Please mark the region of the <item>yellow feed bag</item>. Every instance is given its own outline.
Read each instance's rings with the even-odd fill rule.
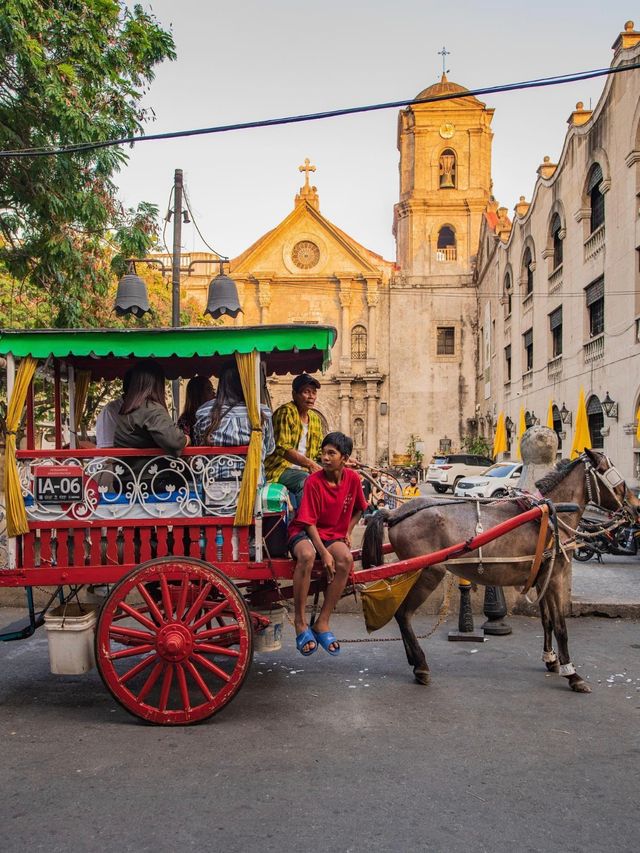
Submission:
[[[391,620],[421,574],[422,568],[414,572],[375,582],[363,589],[361,593],[362,597],[363,611],[367,632],[370,633],[381,628]]]

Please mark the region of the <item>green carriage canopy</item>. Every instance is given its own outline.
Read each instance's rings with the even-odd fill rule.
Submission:
[[[337,337],[336,329],[332,326],[297,324],[296,325],[191,327],[151,329],[74,329],[0,330],[0,355],[12,354],[16,358],[28,356],[44,361],[50,356],[65,361],[76,369],[90,372],[92,379],[111,379],[123,375],[133,359],[152,358],[161,363],[168,378],[189,377],[196,374],[217,375],[222,364],[237,353],[261,352],[268,374],[309,373],[325,369],[330,363],[330,354]]]

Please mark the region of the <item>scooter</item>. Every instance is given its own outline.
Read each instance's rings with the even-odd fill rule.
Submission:
[[[581,562],[585,562],[595,557],[601,563],[603,554],[622,556],[634,556],[638,555],[640,535],[640,525],[631,525],[611,531],[602,530],[597,536],[582,540],[574,552],[574,558]],[[578,528],[578,533],[583,532],[592,533],[598,530],[598,526],[583,519]]]

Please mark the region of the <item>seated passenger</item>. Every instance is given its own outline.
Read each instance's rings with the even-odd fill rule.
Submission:
[[[96,438],[96,447],[101,448],[114,447],[114,435],[116,422],[124,401],[124,397],[127,393],[131,376],[134,369],[133,367],[128,369],[124,375],[122,382],[123,391],[122,395],[108,403],[102,408],[97,417],[95,430]]]
[[[239,373],[236,364],[232,363],[223,368],[219,380],[216,398],[202,405],[198,410],[193,430],[193,443],[197,445],[222,446],[245,446],[249,444],[251,433],[251,426]],[[262,460],[275,449],[273,430],[271,408],[266,404],[269,399],[265,380],[261,387],[262,455]],[[236,460],[223,457],[217,469],[216,480],[235,480],[241,477],[245,462],[244,458]],[[260,482],[264,482],[264,472],[261,473]]]
[[[174,423],[167,410],[165,398],[165,377],[161,366],[153,361],[142,361],[131,370],[128,389],[124,397],[120,413],[116,420],[114,435],[114,446],[125,448],[158,448],[163,453],[178,457],[190,440]],[[150,459],[143,457],[130,460],[131,468],[138,473]]]
[[[322,422],[318,413],[313,410],[320,385],[318,380],[307,374],[302,374],[294,378],[292,385],[292,400],[277,409],[273,417],[276,446],[275,450],[265,462],[267,476],[270,482],[282,483],[289,490],[294,508],[298,507],[302,498],[304,484],[309,475],[322,469],[317,461],[323,436]]]
[[[177,423],[179,428],[193,441],[193,428],[196,418],[197,410],[206,403],[214,399],[215,393],[212,382],[208,377],[199,375],[191,378],[187,384],[186,391],[185,405]]]
[[[302,501],[297,515],[289,529],[289,550],[296,562],[293,579],[296,643],[297,648],[304,657],[314,653],[319,645],[335,657],[339,652],[341,647],[329,627],[330,616],[344,589],[353,563],[350,547],[352,531],[367,507],[359,477],[353,469],[346,466],[353,447],[352,439],[340,432],[331,432],[322,441],[321,456],[322,468],[309,476],[305,483]],[[325,590],[323,606],[313,625],[308,627],[305,614],[305,608],[309,592],[312,566],[316,559],[320,560],[328,576],[328,584]]]

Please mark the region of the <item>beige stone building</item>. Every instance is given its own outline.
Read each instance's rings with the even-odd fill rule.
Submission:
[[[531,201],[520,200],[511,223],[505,209],[491,203],[483,222],[477,269],[479,334],[477,384],[478,417],[474,423],[480,432],[491,437],[497,414],[502,410],[514,425],[510,435],[513,443],[521,407],[525,410],[527,423],[546,423],[549,403],[564,455],[571,449],[580,386],[584,388],[592,445],[607,452],[627,479],[637,485],[640,475],[640,447],[635,437],[640,395],[640,70],[608,76],[600,99],[592,111],[579,102],[568,118],[568,131],[557,164],[545,157],[539,168]],[[614,44],[613,68],[640,61],[640,36],[630,21]]]
[[[640,398],[637,355],[640,350],[640,224],[638,217],[640,182],[640,74],[637,70],[608,78],[601,100],[592,112],[579,105],[571,114],[563,152],[556,165],[544,158],[530,204],[521,197],[512,222],[491,196],[492,110],[445,77],[415,98],[455,95],[453,99],[409,106],[398,115],[399,199],[392,214],[398,254],[394,263],[367,249],[322,215],[309,161],[299,168],[305,178],[289,215],[229,264],[238,285],[243,312],[234,322],[241,324],[302,322],[334,324],[339,332],[333,363],[322,380],[318,408],[328,427],[351,433],[360,459],[375,464],[405,453],[411,435],[421,439],[426,460],[443,445],[458,449],[464,436],[478,432],[490,438],[500,409],[516,424],[520,407],[544,424],[550,399],[565,448],[570,445],[579,385],[584,384],[594,436],[620,465],[625,475],[638,474],[640,452],[632,434]],[[211,265],[198,264],[184,285],[205,304],[209,280],[218,271],[212,256],[192,254],[183,261],[211,259]],[[615,42],[613,65],[639,61],[638,35],[630,24]],[[290,378],[273,380],[272,392],[276,405],[290,397]],[[600,412],[607,392],[618,405],[618,421]],[[559,417],[564,403],[566,424]]]

